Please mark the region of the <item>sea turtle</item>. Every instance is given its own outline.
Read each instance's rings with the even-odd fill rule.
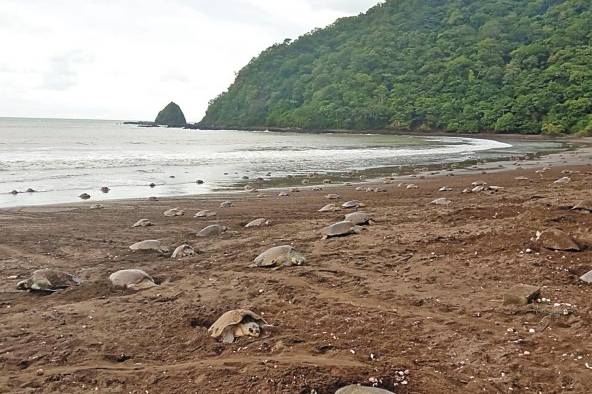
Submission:
[[[348,209],[352,209],[361,207],[365,207],[365,204],[364,204],[357,200],[351,200],[353,201],[348,201],[342,204],[342,208]]]
[[[205,184],[204,183],[204,181],[200,179],[199,179],[195,182],[199,185]]]
[[[384,389],[372,387],[357,385],[351,385],[340,388],[334,394],[395,394],[392,392]]]
[[[132,251],[157,251],[161,253],[164,253],[168,251],[167,249],[162,246],[160,241],[156,240],[143,240],[145,241],[138,242],[134,244],[129,247]]]
[[[193,216],[196,218],[207,218],[212,217],[217,215],[217,212],[209,210],[203,210],[198,212]]]
[[[584,200],[579,202],[571,209],[574,210],[579,210],[584,211],[589,213],[592,212],[592,200]]]
[[[237,309],[226,312],[216,320],[208,330],[211,337],[216,338],[221,338],[223,343],[229,344],[234,342],[235,338],[246,336],[259,337],[263,331],[271,327],[262,317],[249,310],[241,309]]]
[[[569,235],[563,231],[559,229],[555,228],[551,228],[541,232],[537,232],[535,242],[539,243],[545,248],[550,250],[567,251],[581,251],[580,245]]]
[[[36,190],[32,188],[29,188],[25,191],[28,193],[35,193],[36,191]]]
[[[435,205],[449,205],[453,202],[446,198],[439,198],[437,199],[432,201],[430,204]]]
[[[145,227],[152,226],[152,222],[148,219],[141,219],[136,222],[136,223],[132,225],[133,228],[140,227]]]
[[[87,200],[91,198],[91,196],[87,193],[83,193],[78,196],[80,199]]]
[[[163,213],[164,216],[169,217],[183,216],[185,212],[185,211],[179,208],[171,208]]]
[[[581,276],[580,279],[581,280],[589,284],[592,284],[592,271],[588,271],[588,272]]]
[[[103,186],[104,187],[100,187],[102,188],[100,189],[102,193],[109,193],[110,189],[109,187]]]
[[[339,199],[342,197],[339,194],[331,193],[325,196],[327,197],[325,198],[330,199]]]
[[[113,287],[134,290],[138,290],[145,289],[157,286],[157,285],[152,277],[142,270],[136,269],[125,269],[113,273],[108,277]]]
[[[256,227],[266,226],[270,224],[270,221],[267,219],[263,218],[259,218],[252,221],[245,225],[245,228],[249,228]]]
[[[555,184],[561,185],[566,184],[571,182],[571,178],[569,177],[562,177],[562,178],[556,180],[554,183]]]
[[[19,290],[25,290],[38,291],[53,292],[57,290],[81,284],[81,280],[77,277],[65,272],[49,269],[41,269],[33,272],[30,278],[19,282],[16,288]]]
[[[220,208],[229,208],[233,206],[231,205],[233,205],[231,201],[225,201],[220,204]]]
[[[155,183],[151,183],[150,182],[149,187],[152,188],[156,187],[156,184]]]
[[[353,234],[358,234],[361,232],[361,228],[349,221],[341,221],[326,227],[321,230],[322,239],[326,239],[330,238],[335,237],[345,236]]]
[[[157,198],[158,197],[152,196],[147,199],[150,201],[159,201],[159,199]]]
[[[358,211],[359,212],[355,212],[345,215],[344,221],[347,221],[352,223],[355,225],[362,225],[371,224],[374,222],[370,214],[364,212]]]
[[[182,244],[176,248],[172,254],[171,258],[174,259],[179,258],[190,257],[195,255],[195,251],[190,245],[186,244]]]
[[[203,237],[216,236],[221,234],[227,230],[228,228],[224,226],[217,224],[213,224],[204,228],[197,233],[198,238],[199,237]]]
[[[277,267],[286,266],[301,265],[307,260],[304,256],[298,252],[290,245],[283,245],[274,247],[273,247],[265,251],[255,258],[253,263],[253,267]]]
[[[327,204],[317,211],[320,212],[330,212],[339,211],[342,209],[335,204]]]

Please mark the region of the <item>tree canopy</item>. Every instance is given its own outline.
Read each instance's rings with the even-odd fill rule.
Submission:
[[[160,111],[155,120],[156,125],[165,125],[171,127],[183,127],[187,124],[186,119],[180,107],[174,102],[170,102],[164,109]]]
[[[355,130],[384,128],[470,132],[488,131],[530,133],[559,133],[592,132],[592,1],[586,0],[389,0],[358,16],[340,19],[325,29],[317,29],[294,41],[288,40],[267,49],[241,70],[230,88],[212,101],[200,126],[205,127],[298,127],[314,129],[351,129]]]

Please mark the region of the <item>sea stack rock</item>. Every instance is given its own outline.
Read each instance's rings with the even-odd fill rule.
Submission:
[[[186,120],[184,115],[180,107],[175,103],[171,102],[162,110],[159,113],[154,122],[158,125],[162,125],[170,127],[183,127],[187,125]]]

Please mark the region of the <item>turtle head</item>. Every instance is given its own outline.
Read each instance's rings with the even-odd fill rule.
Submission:
[[[29,285],[28,280],[25,280],[18,282],[16,288],[18,290],[25,290],[29,289]]]
[[[259,337],[261,333],[261,329],[260,325],[256,322],[248,322],[246,323],[242,323],[240,324],[240,328],[243,334],[243,335],[248,336],[255,337]]]
[[[292,265],[294,265],[299,266],[305,263],[306,259],[302,254],[296,252],[292,252],[290,256],[290,261]]]

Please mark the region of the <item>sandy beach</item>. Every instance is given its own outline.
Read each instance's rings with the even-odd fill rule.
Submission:
[[[105,202],[103,209],[89,210],[91,203],[0,209],[0,392],[233,393],[284,393],[331,394],[346,384],[374,385],[399,393],[589,392],[592,385],[592,326],[591,287],[577,278],[592,269],[592,215],[569,209],[580,200],[592,198],[592,149],[585,148],[528,162],[489,163],[458,172],[442,170],[428,176],[403,177],[388,184],[378,184],[385,192],[356,191],[359,185],[328,187],[319,192],[307,188],[280,198],[277,191],[225,195]],[[269,337],[244,337],[226,345],[208,336],[207,329],[223,312],[244,307],[262,315],[275,328]],[[359,234],[321,241],[320,229],[342,219],[348,211],[317,213],[324,204],[360,200],[376,221]],[[78,275],[82,284],[47,295],[15,290],[17,283],[39,268],[54,268]],[[290,244],[307,258],[306,265],[273,269],[249,267],[255,257],[271,246]],[[155,277],[160,286],[137,292],[113,289],[107,279],[113,271],[139,267]],[[553,252],[532,241],[535,233],[557,227],[575,238],[584,248],[579,252]],[[199,252],[196,256],[173,261],[169,254],[131,252],[129,245],[147,239],[158,239],[171,250],[186,242]],[[541,301],[526,305],[504,305],[504,295],[518,283],[540,287]],[[230,227],[220,236],[197,238],[194,233],[214,222]],[[504,189],[462,194],[477,180]],[[244,229],[244,225],[257,217],[271,220],[270,226]],[[217,210],[217,217],[199,220],[192,215],[203,209]],[[185,210],[185,216],[165,217],[162,212],[175,206]],[[130,228],[141,218],[151,219],[152,227]],[[448,205],[429,204],[443,196],[452,202]],[[232,208],[218,208],[223,200],[233,200]],[[327,193],[339,193],[341,200],[327,200]],[[570,183],[554,184],[561,177],[570,177]],[[439,191],[444,185],[452,191]]]

